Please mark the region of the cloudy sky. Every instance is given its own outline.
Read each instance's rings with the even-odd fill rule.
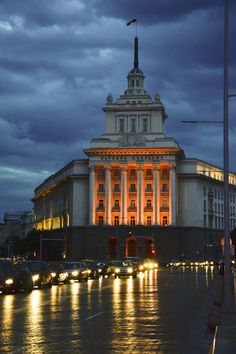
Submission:
[[[146,76],[145,87],[152,96],[157,92],[160,94],[168,115],[166,134],[176,139],[188,157],[196,157],[222,167],[222,125],[184,124],[180,120],[196,119],[201,120],[221,120],[223,115],[223,38],[224,0],[39,0],[0,0],[0,185],[0,221],[5,210],[31,210],[33,206],[30,200],[34,192],[34,188],[46,178],[71,160],[85,157],[82,150],[88,147],[89,140],[102,134],[104,127],[104,117],[101,109],[105,103],[107,94],[111,92],[116,99],[127,87],[126,77],[133,64],[133,38],[135,34],[135,25],[126,26],[126,21],[137,17],[140,52],[139,64]],[[229,72],[229,93],[236,93],[236,51],[232,44],[236,34],[236,10],[235,1],[230,0],[230,49]],[[230,151],[230,169],[236,172],[236,98],[230,98],[229,105]]]

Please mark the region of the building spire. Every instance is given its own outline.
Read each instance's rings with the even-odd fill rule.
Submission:
[[[138,53],[138,37],[136,36],[134,40],[134,69],[138,69],[139,68]]]

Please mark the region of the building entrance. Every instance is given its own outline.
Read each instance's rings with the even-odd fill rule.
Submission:
[[[136,238],[132,237],[126,240],[126,257],[136,257],[137,255],[137,242]]]

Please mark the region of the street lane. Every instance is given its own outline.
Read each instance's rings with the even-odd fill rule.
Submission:
[[[54,286],[50,289],[35,290],[30,294],[0,295],[0,353],[102,353],[181,353],[186,354],[199,353],[204,343],[204,335],[209,307],[214,293],[214,271],[212,267],[191,269],[187,268],[164,268],[142,274],[136,279],[131,278],[90,280],[86,283],[77,283],[66,285]]]

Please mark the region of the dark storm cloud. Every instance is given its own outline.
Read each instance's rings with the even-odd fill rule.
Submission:
[[[152,96],[158,90],[169,117],[166,126],[166,134],[175,138],[181,147],[185,149],[187,156],[194,156],[222,166],[221,142],[223,137],[221,127],[184,126],[179,122],[184,119],[221,119],[223,111],[223,0],[115,0],[39,0],[0,0],[0,97],[1,101],[0,110],[0,182],[1,194],[0,217],[6,209],[24,209],[29,207],[34,188],[51,174],[73,159],[84,157],[82,150],[88,147],[89,140],[102,134],[104,130],[104,116],[101,109],[104,104],[108,93],[112,92],[114,99],[126,89],[126,76],[133,64],[133,37],[135,33],[135,24],[127,28],[126,21],[137,16],[140,51],[140,65],[146,76],[145,86]],[[230,1],[230,31],[231,37],[229,82],[231,91],[236,91],[235,75],[236,71],[236,50],[232,44],[236,31],[236,24],[234,20],[236,12],[235,3]],[[236,125],[232,117],[236,116],[235,98],[230,103],[230,157],[231,169],[235,170],[236,160],[233,153],[236,148],[235,136]]]

